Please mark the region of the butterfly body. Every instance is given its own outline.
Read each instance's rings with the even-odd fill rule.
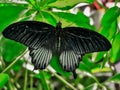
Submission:
[[[110,49],[111,48],[111,44],[110,43],[105,37],[94,31],[78,27],[70,27],[62,28],[61,25],[63,25],[59,21],[55,27],[46,23],[35,21],[22,21],[24,22],[19,22],[12,24],[6,28],[3,32],[3,35],[7,38],[14,40],[23,44],[29,47],[30,53],[31,58],[32,56],[32,62],[34,65],[35,69],[42,69],[46,68],[48,64],[49,64],[51,59],[54,54],[58,54],[59,58],[59,61],[62,67],[65,71],[70,71],[74,72],[77,67],[79,66],[79,62],[80,62],[84,54],[93,52],[106,51]]]

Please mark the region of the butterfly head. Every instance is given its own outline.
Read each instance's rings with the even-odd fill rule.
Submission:
[[[56,28],[57,30],[61,29],[62,23],[59,21],[56,26]]]

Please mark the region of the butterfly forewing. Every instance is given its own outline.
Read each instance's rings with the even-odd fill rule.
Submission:
[[[82,54],[94,52],[105,51],[109,50],[111,48],[111,44],[110,43],[105,37],[94,31],[89,30],[77,27],[68,27],[63,29],[65,34],[65,38],[67,39],[67,42],[71,48],[71,50],[72,50],[77,54]]]
[[[55,37],[55,30],[54,32],[55,28],[54,27],[48,24],[42,22],[32,21],[25,21],[21,22],[18,22],[13,24],[9,26],[3,31],[3,35],[7,38],[20,42],[20,43],[24,44],[29,47],[30,53],[31,59],[32,57],[32,62],[34,65],[34,69],[42,69],[46,68],[46,67],[49,63],[52,57],[52,52],[54,52],[55,44],[54,45]]]
[[[49,39],[52,34],[54,34],[54,32],[55,28],[52,26],[48,24],[42,22],[32,21],[25,21],[21,22],[18,22],[13,24],[9,26],[3,31],[3,35],[7,38],[20,42],[24,44],[29,47],[37,49],[36,48],[42,47],[40,46],[44,45],[44,42]]]

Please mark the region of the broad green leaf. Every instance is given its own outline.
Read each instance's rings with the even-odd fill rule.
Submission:
[[[54,26],[56,26],[57,21],[56,20],[50,13],[46,12],[42,12],[42,13],[44,17],[47,21],[49,23],[53,25]]]
[[[120,84],[120,73],[118,73],[108,79],[107,82],[111,82]]]
[[[77,14],[73,14],[69,13],[61,12],[58,13],[54,12],[53,15],[57,16],[57,18],[61,20],[58,20],[62,22],[62,26],[64,27],[69,26],[78,26],[83,28],[94,29],[94,27],[90,25],[90,21],[88,17],[83,14],[82,12],[78,12]],[[71,17],[72,17],[72,18],[71,19]],[[67,22],[64,22],[65,21]]]
[[[120,31],[115,37],[112,44],[112,48],[110,54],[110,61],[113,63],[117,62],[120,58]]]
[[[88,67],[90,66],[88,66],[83,62],[81,61],[79,65],[79,69],[83,71],[85,71],[89,73],[91,73],[91,69]]]
[[[102,19],[102,26],[107,27],[111,26],[111,23],[115,22],[113,21],[117,19],[120,14],[120,8],[116,6],[113,7],[107,10]]]
[[[12,69],[16,72],[20,71],[21,67],[22,69],[22,65],[24,61],[25,60],[18,60],[12,67]]]
[[[95,0],[57,0],[57,1],[48,5],[48,6],[54,8],[52,7],[64,10],[67,10],[72,8],[76,5],[83,2],[86,3],[84,2],[91,3]]]
[[[35,20],[45,22],[54,26],[56,26],[57,20],[48,12],[42,11],[36,15],[34,19]]]
[[[82,59],[82,60],[88,67],[89,65],[89,69],[90,68],[94,67],[95,63],[94,65],[94,61],[93,63],[90,58],[88,57],[90,56],[85,55]],[[89,54],[88,53],[88,55],[89,55]]]
[[[1,50],[2,54],[2,55],[5,61],[10,62],[18,56],[24,51],[26,47],[25,46],[14,41],[3,38],[0,43],[0,44],[2,51]]]
[[[47,0],[48,5],[49,4],[54,2],[58,0]]]
[[[101,34],[105,36],[108,40],[112,40],[115,35],[116,31],[117,33],[118,22],[117,24],[117,19],[112,22],[108,24],[111,25],[109,27],[103,26],[100,32]]]
[[[58,60],[59,60],[58,56],[56,55],[54,56],[53,57],[50,64],[56,71],[58,73],[64,76],[69,76],[70,74],[70,73],[63,70]]]
[[[27,1],[29,4],[34,5],[35,5],[36,1],[37,0],[24,0]]]
[[[38,12],[41,8],[41,10],[44,9],[49,9],[48,4],[55,2],[57,0],[26,0],[32,8],[33,9],[38,10]]]
[[[3,6],[1,7],[0,8],[0,32],[4,30],[3,29],[14,21],[18,19],[23,11],[25,10],[25,8],[18,6]]]
[[[8,74],[1,73],[0,76],[0,88],[1,88],[8,82],[9,78]]]

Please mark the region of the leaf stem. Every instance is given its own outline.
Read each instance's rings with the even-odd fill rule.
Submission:
[[[21,55],[16,58],[15,57],[15,61],[14,59],[13,62],[0,73],[4,73],[10,69],[16,62],[28,52],[28,49],[26,49]]]

